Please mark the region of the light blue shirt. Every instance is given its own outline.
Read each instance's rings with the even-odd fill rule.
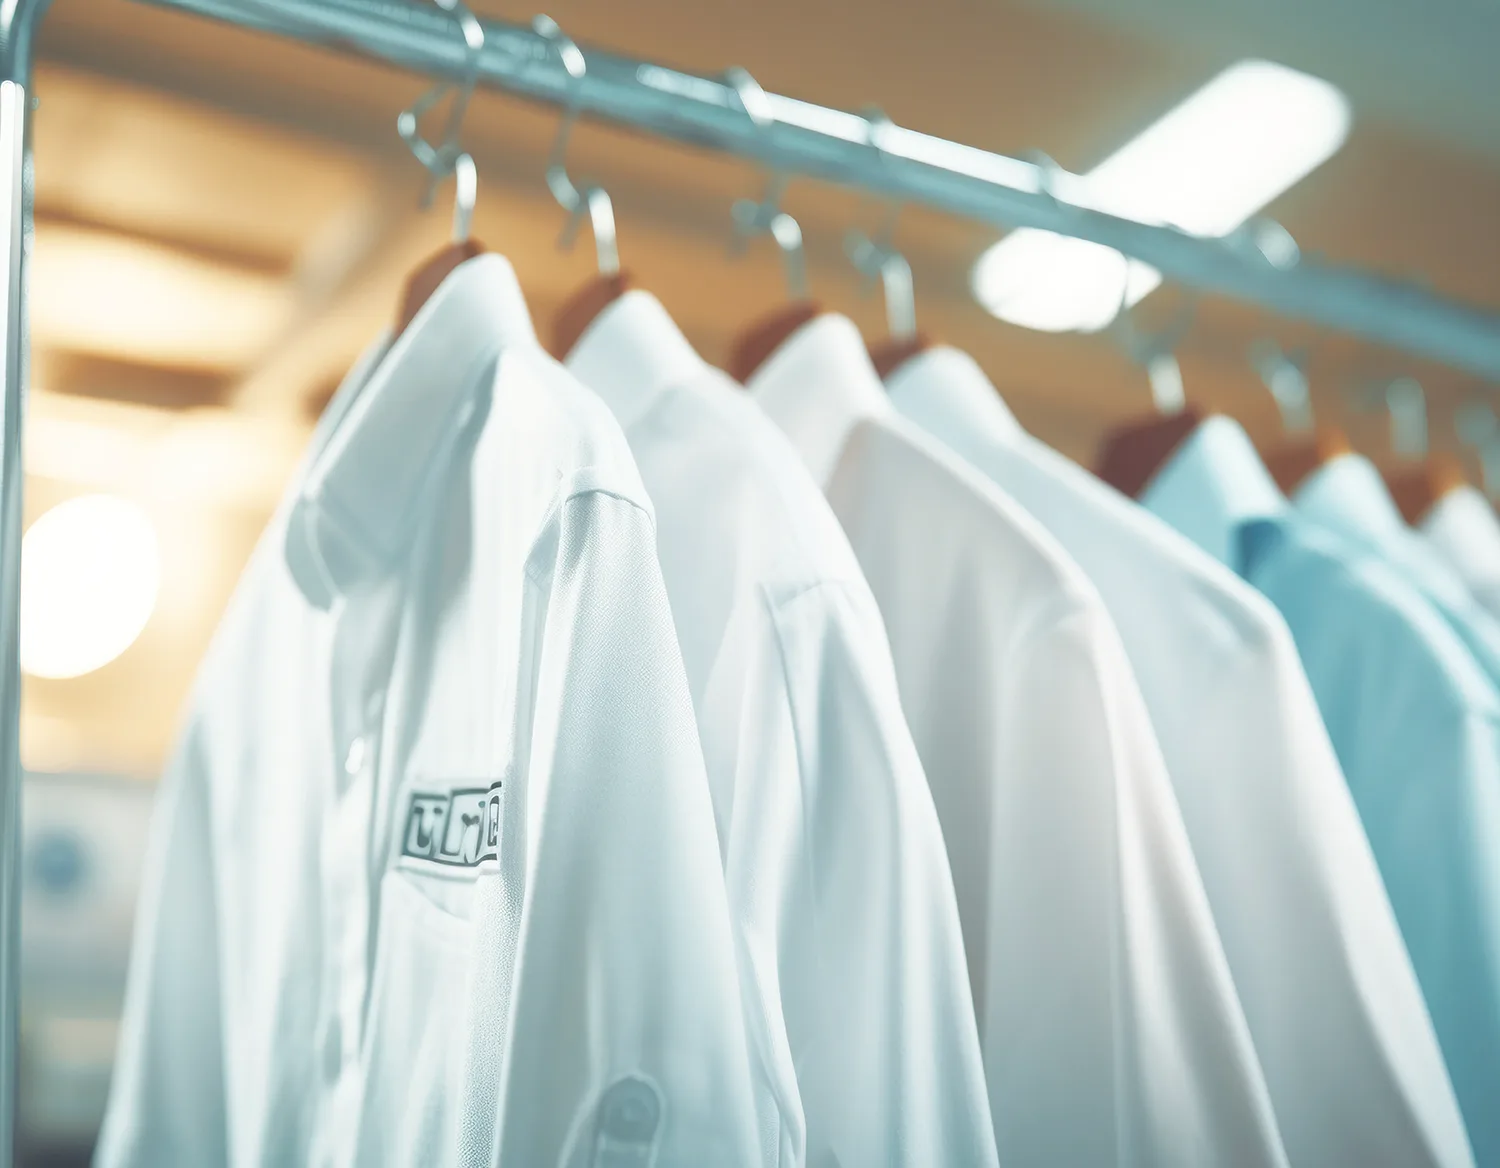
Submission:
[[[1454,630],[1492,680],[1500,685],[1500,623],[1481,605],[1473,593],[1425,539],[1407,525],[1376,468],[1368,459],[1356,454],[1345,454],[1332,460],[1310,475],[1292,496],[1296,511],[1364,550],[1379,556],[1420,592]]]
[[[1500,693],[1456,632],[1407,576],[1370,548],[1345,540],[1294,512],[1268,475],[1240,426],[1218,416],[1202,423],[1148,488],[1141,501],[1257,586],[1282,611],[1294,637],[1373,847],[1428,1004],[1479,1164],[1500,1165]]]

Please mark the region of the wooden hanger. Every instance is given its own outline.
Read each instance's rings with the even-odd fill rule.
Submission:
[[[559,361],[564,361],[573,350],[589,327],[607,307],[619,299],[635,285],[629,272],[619,271],[611,274],[602,274],[590,280],[565,301],[553,318],[550,353]]]
[[[1420,523],[1440,500],[1452,491],[1468,484],[1461,462],[1448,454],[1437,454],[1420,463],[1402,465],[1383,472],[1387,488],[1407,523],[1414,526]]]
[[[1341,431],[1330,429],[1321,429],[1308,436],[1290,439],[1262,452],[1264,463],[1278,486],[1289,496],[1318,469],[1337,458],[1352,451],[1349,441]]]
[[[396,324],[396,335],[400,336],[446,278],[464,262],[484,253],[485,247],[478,240],[466,239],[460,242],[451,243],[433,255],[414,271],[405,283],[399,306]]]
[[[1100,478],[1130,497],[1137,498],[1157,473],[1204,419],[1205,414],[1188,404],[1176,413],[1150,417],[1127,424],[1110,432],[1101,445],[1095,471]]]
[[[774,352],[801,327],[824,313],[821,305],[811,300],[798,300],[782,307],[753,325],[741,334],[732,345],[727,370],[734,379],[742,384],[746,383]]]
[[[882,380],[887,380],[909,361],[934,346],[934,342],[924,332],[903,338],[887,337],[870,345],[869,352],[872,362]]]
[[[1187,438],[1195,432],[1207,415],[1184,398],[1181,370],[1174,350],[1193,322],[1197,300],[1191,297],[1183,301],[1166,327],[1149,334],[1140,330],[1132,318],[1125,297],[1129,281],[1122,281],[1122,301],[1110,328],[1132,360],[1146,372],[1157,412],[1107,432],[1096,459],[1096,473],[1100,478],[1131,498],[1138,498],[1158,472]]]

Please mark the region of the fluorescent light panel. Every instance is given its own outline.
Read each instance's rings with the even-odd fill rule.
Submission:
[[[1081,201],[1105,212],[1142,222],[1169,224],[1195,235],[1213,237],[1228,234],[1335,153],[1347,137],[1351,115],[1344,95],[1329,83],[1269,61],[1248,60],[1232,65],[1080,179]],[[1050,331],[1095,331],[1108,325],[1122,304],[1134,304],[1161,284],[1160,272],[1103,246],[1034,229],[1019,229],[982,254],[971,273],[974,295],[992,315],[1026,327]]]

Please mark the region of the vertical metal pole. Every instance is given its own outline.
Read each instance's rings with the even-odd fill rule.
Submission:
[[[0,239],[3,243],[3,269],[0,273],[0,387],[3,391],[3,411],[0,415],[0,738],[0,997],[4,1010],[0,1047],[0,1157],[9,1166],[15,1149],[18,1082],[17,1050],[19,1021],[20,805],[18,624],[19,568],[23,477],[21,431],[24,409],[24,377],[23,254],[26,248],[24,193],[26,91],[18,82],[0,81]]]
[[[3,390],[3,410],[0,414],[0,998],[4,1011],[0,1042],[0,1159],[11,1164],[15,1145],[18,1085],[19,961],[20,808],[18,623],[19,559],[23,474],[21,440],[24,400],[23,254],[26,246],[23,202],[25,154],[26,90],[14,80],[0,81],[0,242],[4,267],[0,274],[0,386]]]
[[[22,440],[27,369],[26,274],[32,222],[28,97],[33,36],[47,0],[0,0],[0,331],[0,457],[0,1168],[10,1168],[15,1159],[19,1081],[18,1052],[20,981],[21,774],[19,752],[19,713],[18,616],[23,473]]]

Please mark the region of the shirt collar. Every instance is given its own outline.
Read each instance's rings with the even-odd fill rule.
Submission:
[[[1407,538],[1408,528],[1376,468],[1369,460],[1359,454],[1345,453],[1327,462],[1307,478],[1294,494],[1297,511],[1338,534],[1390,549]]]
[[[1433,505],[1421,525],[1424,532],[1457,565],[1472,584],[1500,583],[1500,520],[1486,497],[1472,486],[1461,486],[1448,492]]]
[[[890,400],[902,414],[951,444],[965,434],[1010,445],[1026,433],[978,364],[968,354],[948,346],[935,346],[907,360],[885,380]]]
[[[831,478],[850,432],[862,419],[888,414],[892,408],[855,325],[842,315],[823,314],[803,325],[778,348],[746,385],[756,401],[792,440],[818,484],[826,485]]]
[[[441,453],[467,425],[478,403],[480,375],[507,346],[537,346],[536,336],[511,264],[488,253],[465,262],[448,276],[371,371],[342,396],[348,403],[326,428],[326,440],[311,462],[289,517],[288,566],[309,602],[324,609],[356,587],[393,570],[418,518],[422,487]]]
[[[1205,419],[1158,472],[1140,498],[1144,505],[1214,556],[1238,571],[1241,566],[1239,532],[1242,526],[1255,520],[1274,518],[1285,513],[1289,506],[1242,427],[1231,418],[1216,414]]]
[[[313,542],[314,534],[308,521],[314,510],[302,502],[301,485],[329,442],[391,344],[391,330],[387,329],[364,350],[343,379],[317,421],[305,455],[295,477],[296,493],[285,506],[288,510],[284,536],[284,556],[292,577],[308,600],[321,609],[329,608],[337,594],[325,576]]]
[[[655,296],[633,289],[606,307],[590,325],[565,361],[570,371],[609,405],[623,429],[627,429],[646,413],[664,391],[692,380],[707,367]]]

